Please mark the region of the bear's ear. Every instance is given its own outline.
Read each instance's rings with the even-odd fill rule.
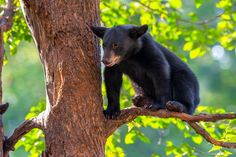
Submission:
[[[90,25],[90,29],[94,32],[93,33],[100,38],[104,38],[103,37],[105,33],[108,28],[103,27],[91,26]]]
[[[145,25],[140,26],[131,28],[129,31],[129,33],[131,37],[136,39],[140,37],[146,33],[148,29],[148,25],[145,24]]]

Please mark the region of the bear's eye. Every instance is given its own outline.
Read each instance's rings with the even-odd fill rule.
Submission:
[[[113,43],[112,45],[112,49],[114,49],[114,50],[118,48],[118,44],[117,43]]]

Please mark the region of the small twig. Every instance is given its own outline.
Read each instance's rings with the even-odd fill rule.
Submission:
[[[181,19],[183,18],[178,19],[178,21],[191,24],[192,25],[204,25],[209,23],[217,19],[223,15],[224,13],[224,11],[221,12],[221,13],[211,18],[202,20],[195,22],[193,22],[187,19]],[[152,8],[148,5],[137,0],[132,0],[137,3],[138,3],[147,9],[151,11],[156,12],[160,14],[168,14],[168,12],[164,12],[164,11],[158,9],[154,9]],[[177,10],[173,8],[171,9],[177,12],[179,10]]]
[[[181,22],[188,23],[194,25],[205,25],[210,23],[216,20],[221,17],[224,13],[224,11],[222,11],[222,12],[215,16],[211,18],[202,20],[195,22],[189,21],[191,20],[183,19],[178,20]]]
[[[195,132],[199,134],[210,143],[215,145],[227,148],[236,148],[236,143],[233,143],[221,141],[215,139],[211,137],[209,133],[203,128],[195,122],[187,122],[195,131]]]
[[[39,117],[31,118],[33,119],[26,120],[18,127],[16,128],[11,136],[4,141],[4,147],[3,145],[4,149],[3,147],[4,153],[4,157],[7,157],[9,153],[9,151],[14,151],[14,147],[15,145],[22,137],[33,129],[36,128],[43,129],[42,124],[42,120],[40,116]]]
[[[228,148],[236,148],[236,143],[222,142],[214,139],[202,128],[196,123],[201,121],[206,122],[213,122],[221,120],[230,119],[236,119],[236,113],[226,114],[207,114],[193,115],[189,115],[185,113],[173,112],[163,109],[156,111],[151,111],[144,108],[133,107],[131,108],[123,109],[121,112],[120,116],[115,120],[107,120],[106,127],[107,136],[111,135],[115,130],[123,124],[127,123],[135,119],[136,117],[141,116],[152,116],[162,118],[177,118],[187,122],[197,133],[201,135],[209,142],[215,145],[216,145]]]

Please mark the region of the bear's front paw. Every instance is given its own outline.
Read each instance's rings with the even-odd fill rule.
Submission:
[[[108,106],[108,108],[107,109],[103,111],[104,115],[107,119],[114,119],[120,115],[120,109],[116,107],[112,106]]]
[[[145,96],[136,96],[131,100],[133,101],[133,105],[137,107],[144,107],[148,104],[152,104],[153,102],[151,99]]]

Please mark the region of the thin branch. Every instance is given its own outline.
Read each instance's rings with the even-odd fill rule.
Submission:
[[[211,18],[198,21],[197,22],[193,22],[189,20],[185,19],[179,19],[180,22],[188,23],[194,25],[205,25],[210,23],[216,20],[222,16],[225,12],[223,10],[222,12],[215,16]]]
[[[14,6],[13,0],[6,0],[6,8],[4,8],[4,11],[3,16],[0,17],[0,27],[4,33],[5,32],[8,31],[12,26],[13,17],[14,11],[13,12]]]
[[[14,151],[14,147],[15,145],[22,137],[33,129],[36,128],[42,129],[43,130],[42,118],[41,115],[43,114],[40,114],[40,116],[27,120],[24,121],[20,126],[16,128],[11,136],[4,141],[4,149],[3,147],[4,153],[4,157],[7,157],[9,153],[9,151]]]
[[[199,134],[210,143],[215,145],[227,148],[236,148],[236,143],[225,142],[217,140],[211,137],[209,133],[203,128],[195,122],[187,122],[195,131],[195,132]]]
[[[190,20],[186,19],[181,19],[183,18],[177,19],[177,20],[184,23],[188,23],[192,25],[205,25],[216,20],[224,14],[224,11],[222,11],[222,12],[215,16],[211,18],[207,19],[201,20],[194,22]],[[160,14],[167,14],[169,13],[158,9],[154,9],[152,8],[147,4],[141,2],[137,0],[132,0],[137,3],[138,3],[147,9],[153,12],[156,12]],[[170,9],[173,10],[177,12],[179,10],[172,8]]]
[[[132,107],[130,108],[124,109],[122,110],[120,116],[116,118],[118,119],[112,120],[107,120],[106,125],[106,135],[109,136],[119,127],[123,124],[130,122],[139,116],[152,116],[162,118],[177,118],[187,122],[197,133],[201,135],[209,142],[215,145],[216,145],[228,148],[236,148],[236,143],[222,142],[214,139],[207,133],[205,129],[201,128],[196,122],[201,122],[199,121],[208,122],[215,122],[220,120],[231,119],[236,119],[236,113],[226,114],[209,114],[189,115],[185,113],[173,112],[164,109],[156,111],[151,111],[144,108]]]

